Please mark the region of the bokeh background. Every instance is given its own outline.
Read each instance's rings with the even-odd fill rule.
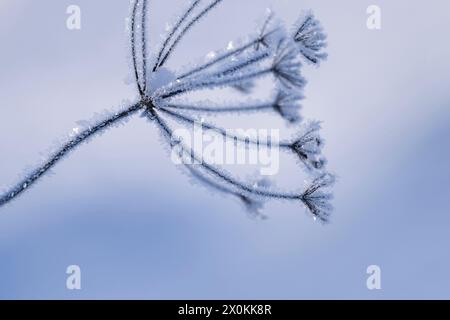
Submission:
[[[450,46],[447,40],[449,2],[444,0],[425,1],[347,0],[337,2],[321,0],[227,0],[220,9],[210,14],[181,44],[172,62],[176,66],[224,45],[228,41],[253,30],[257,19],[271,6],[282,20],[293,23],[301,9],[312,8],[329,35],[329,59],[319,70],[309,69],[303,116],[323,120],[326,153],[332,170],[338,174],[339,182],[335,188],[335,209],[331,224],[324,226],[313,221],[298,204],[268,204],[264,212],[270,219],[263,221],[250,219],[235,200],[213,195],[194,185],[174,167],[160,143],[156,128],[137,118],[81,147],[53,170],[54,175],[45,179],[18,200],[0,210],[0,299],[85,298],[213,299],[384,298],[450,298],[449,204],[450,122]],[[84,0],[58,1],[0,0],[0,183],[8,186],[26,166],[34,163],[53,140],[72,129],[76,120],[90,118],[94,112],[118,105],[124,98],[135,99],[134,87],[125,84],[128,72],[125,20],[129,11],[129,1]],[[152,0],[150,22],[154,39],[163,31],[167,21],[184,6],[181,0]],[[82,12],[82,30],[70,32],[66,27],[66,7],[72,4],[80,5]],[[66,290],[66,267],[72,264],[80,265],[82,272],[82,291]],[[382,269],[382,290],[369,291],[366,286],[366,268],[374,263]],[[373,3],[382,8],[382,30],[368,31],[366,8]]]

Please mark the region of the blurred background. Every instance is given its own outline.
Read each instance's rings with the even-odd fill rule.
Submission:
[[[88,298],[163,299],[341,299],[450,298],[449,204],[450,150],[447,139],[450,135],[450,59],[450,46],[446,40],[450,24],[446,14],[450,9],[448,1],[375,1],[345,0],[338,3],[322,0],[227,0],[186,37],[171,60],[171,67],[180,66],[254,30],[256,21],[270,7],[290,25],[303,9],[313,9],[329,36],[329,59],[319,69],[305,68],[308,82],[302,115],[322,121],[329,167],[340,178],[334,189],[336,207],[330,224],[323,226],[313,221],[299,204],[268,203],[264,211],[269,219],[262,221],[249,218],[234,199],[215,195],[194,184],[172,164],[155,127],[138,117],[83,146],[54,168],[53,173],[16,201],[0,209],[0,299]],[[34,164],[55,139],[70,131],[77,120],[90,118],[94,113],[119,105],[123,99],[136,99],[135,87],[126,84],[129,73],[126,20],[130,1],[82,0],[58,1],[0,0],[0,185],[13,183],[26,166]],[[153,51],[169,20],[184,8],[185,0],[151,0],[149,19]],[[66,267],[73,264],[81,266],[82,290],[66,290]],[[82,30],[71,31],[66,28],[67,6],[80,5],[82,16]],[[368,5],[381,7],[382,30],[369,30],[366,25]],[[377,264],[381,269],[381,290],[368,290],[366,268]]]

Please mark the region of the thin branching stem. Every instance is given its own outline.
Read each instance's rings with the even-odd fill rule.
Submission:
[[[264,34],[269,25],[273,18],[274,17],[273,12],[270,12],[264,23],[260,33],[260,39],[264,39]],[[257,52],[260,48],[261,44],[265,44],[264,43],[262,40],[255,45],[255,49]]]
[[[221,135],[225,138],[227,138],[237,142],[238,141],[243,143],[247,146],[253,145],[257,147],[265,147],[269,148],[276,147],[287,149],[291,149],[292,143],[284,142],[280,142],[272,141],[269,136],[265,139],[260,139],[259,137],[255,140],[248,137],[243,137],[236,135],[230,134],[228,131],[206,122],[200,122],[186,115],[181,114],[162,107],[157,109],[158,110],[173,118],[177,120],[193,126],[198,125],[208,130],[211,130]]]
[[[146,35],[147,23],[147,0],[143,0],[142,8],[141,25],[141,40],[142,50],[143,80],[143,92],[145,93],[147,89],[147,39]]]
[[[193,176],[203,182],[219,191],[223,192],[224,193],[228,193],[236,196],[240,196],[241,195],[237,192],[220,184],[215,182],[211,179],[209,179],[192,165],[193,164],[184,164]]]
[[[33,185],[38,180],[43,176],[62,159],[78,146],[96,134],[101,132],[112,125],[132,115],[143,108],[142,103],[137,103],[122,111],[114,114],[107,118],[91,126],[72,138],[48,158],[45,162],[28,174],[21,180],[0,196],[0,207],[11,201],[17,197]]]
[[[301,92],[305,83],[300,71],[301,63],[297,58],[299,53],[308,58],[324,59],[326,54],[319,52],[325,45],[325,36],[317,22],[311,17],[305,20],[296,34],[287,35],[283,28],[276,28],[268,33],[273,16],[269,15],[261,29],[257,39],[249,40],[236,48],[229,46],[229,50],[224,50],[211,60],[186,72],[177,78],[168,70],[160,70],[172,55],[176,47],[194,25],[224,0],[210,0],[204,9],[199,14],[194,13],[202,0],[193,0],[185,12],[178,20],[169,32],[158,53],[152,69],[147,70],[147,14],[148,0],[133,0],[131,12],[131,30],[130,35],[132,63],[136,85],[141,100],[82,129],[77,129],[76,134],[72,135],[37,167],[0,195],[0,206],[10,202],[32,186],[62,159],[80,145],[99,133],[140,111],[159,127],[172,147],[178,148],[178,154],[182,159],[189,159],[189,163],[182,161],[193,176],[214,189],[240,198],[249,210],[256,212],[263,199],[296,200],[302,202],[316,218],[326,221],[332,208],[329,202],[332,195],[321,190],[330,186],[334,181],[332,175],[321,171],[327,160],[320,157],[322,141],[317,132],[319,128],[317,123],[307,124],[306,131],[294,141],[273,141],[272,136],[246,136],[244,132],[235,134],[218,126],[191,118],[192,113],[214,113],[218,114],[272,110],[280,114],[284,119],[293,122],[300,118],[295,113],[300,106]],[[320,174],[303,192],[283,192],[243,181],[214,164],[209,163],[192,148],[176,137],[172,129],[166,122],[166,117],[184,126],[197,126],[209,130],[240,147],[277,148],[295,153],[310,171],[317,169]],[[272,102],[250,105],[224,106],[215,108],[205,105],[178,105],[170,100],[173,97],[198,90],[222,88],[226,87],[247,88],[253,87],[254,81],[271,74],[281,86],[277,95]],[[275,31],[280,31],[280,37],[268,38]],[[266,63],[270,58],[274,60]]]
[[[183,79],[191,76],[211,67],[231,57],[239,54],[254,46],[259,43],[261,43],[264,37],[261,37],[250,41],[242,45],[237,48],[230,50],[223,54],[206,63],[191,70],[185,73],[178,77],[178,81]],[[267,36],[276,31],[275,29],[266,35]]]
[[[132,56],[135,79],[139,93],[143,97],[147,89],[147,38],[146,34],[147,14],[147,0],[136,0],[133,6],[131,24],[131,36],[130,34],[131,44]],[[141,13],[140,38],[140,43],[139,54],[141,59],[142,69],[142,78],[140,75],[138,60],[137,27],[138,8],[141,3]]]
[[[135,78],[136,83],[140,96],[143,97],[145,93],[143,86],[142,86],[138,68],[137,56],[136,39],[136,33],[137,25],[136,27],[137,14],[137,10],[140,2],[139,0],[135,0],[132,11],[131,20],[131,27],[130,38],[132,55],[132,59]]]
[[[168,59],[173,51],[174,49],[186,34],[199,20],[224,0],[216,0],[208,6],[201,12],[191,20],[188,24],[180,33],[169,48],[168,49],[163,57],[159,63],[157,68],[162,67]]]
[[[268,110],[272,111],[275,105],[272,101],[272,103],[264,103],[257,105],[237,106],[215,107],[207,107],[188,105],[178,105],[172,104],[164,107],[167,109],[173,109],[177,110],[207,113],[234,113],[251,112]]]
[[[248,201],[250,200],[239,192],[223,185],[219,183],[218,183],[206,175],[196,168],[196,165],[183,163],[184,165],[189,171],[192,176],[208,186],[220,192],[234,196],[244,201],[246,200]]]
[[[214,176],[220,179],[234,188],[246,193],[260,197],[267,198],[271,198],[283,200],[302,200],[303,194],[292,193],[274,192],[251,186],[239,181],[224,171],[220,170],[214,166],[207,163],[200,157],[196,155],[192,149],[186,146],[180,141],[178,145],[183,152],[195,162],[198,163],[204,169]],[[163,132],[165,137],[173,137],[173,132],[164,120],[159,116],[155,110],[153,110],[153,114],[148,117],[152,120],[154,119]]]
[[[313,20],[313,18],[312,16],[308,16],[297,31],[294,36],[294,38],[296,41],[300,41],[304,40],[307,36],[304,32],[309,23]]]
[[[170,32],[166,38],[157,56],[157,58],[155,64],[153,68],[154,73],[157,69],[161,61],[162,56],[167,47],[169,43],[172,39],[175,34],[183,23],[189,16],[192,12],[199,4],[201,0],[195,0],[191,5],[186,11],[180,18]]]
[[[184,88],[182,83],[178,90],[178,86],[174,88],[168,92],[162,95],[160,98],[165,99],[171,98],[175,96],[189,92],[206,88],[215,88],[225,86],[230,86],[234,85],[250,80],[262,77],[266,75],[274,72],[274,68],[271,66],[257,71],[251,72],[236,76],[230,76],[221,78],[198,80],[189,83],[189,87]]]
[[[183,163],[191,175],[191,176],[207,186],[211,187],[211,188],[224,194],[230,195],[235,197],[241,201],[252,215],[257,216],[264,218],[264,215],[260,214],[259,210],[262,205],[261,201],[257,199],[253,199],[252,197],[242,193],[232,188],[219,183],[209,176],[198,169],[199,168],[195,165]]]

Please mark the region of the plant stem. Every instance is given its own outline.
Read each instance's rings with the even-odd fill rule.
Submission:
[[[140,102],[139,102],[122,111],[116,113],[107,118],[100,121],[73,137],[55,152],[43,163],[6,191],[0,195],[0,207],[16,198],[24,192],[42,177],[62,159],[78,146],[96,134],[101,132],[112,125],[132,115],[143,108],[145,106]]]

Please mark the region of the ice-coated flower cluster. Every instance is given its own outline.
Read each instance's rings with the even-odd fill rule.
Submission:
[[[318,65],[325,57],[326,37],[320,24],[311,12],[305,13],[292,28],[286,28],[270,11],[258,30],[254,34],[230,43],[223,49],[211,52],[202,60],[178,70],[169,70],[166,65],[187,33],[209,13],[218,7],[225,0],[192,0],[187,2],[186,9],[168,28],[158,50],[149,50],[148,27],[149,0],[132,0],[129,23],[132,73],[139,96],[138,101],[118,111],[76,128],[67,140],[48,156],[43,163],[28,173],[17,183],[0,194],[0,206],[15,198],[37,181],[59,161],[77,146],[94,135],[138,112],[160,128],[169,146],[176,145],[181,158],[188,157],[195,161],[183,164],[192,177],[213,189],[239,198],[250,212],[259,212],[264,201],[271,199],[299,201],[305,206],[315,219],[326,222],[332,209],[330,202],[331,194],[326,191],[334,182],[334,178],[326,169],[326,161],[321,153],[323,142],[319,134],[320,126],[318,121],[303,121],[299,112],[306,82],[302,74],[303,62]],[[255,140],[230,134],[221,127],[203,121],[202,126],[232,140],[259,147],[271,148],[277,147],[299,159],[306,171],[312,178],[312,182],[301,191],[286,192],[278,190],[267,184],[242,181],[223,169],[207,162],[181,140],[174,141],[174,129],[170,126],[169,118],[187,126],[195,125],[198,118],[205,114],[239,114],[252,112],[269,112],[280,116],[290,124],[299,124],[301,129],[293,139],[274,143],[270,141],[261,146],[260,138]],[[196,92],[229,88],[247,96],[252,96],[260,79],[269,79],[273,84],[274,91],[271,98],[266,101],[256,100],[250,103],[248,98],[243,102],[230,105],[215,101],[189,103],[189,94]]]

